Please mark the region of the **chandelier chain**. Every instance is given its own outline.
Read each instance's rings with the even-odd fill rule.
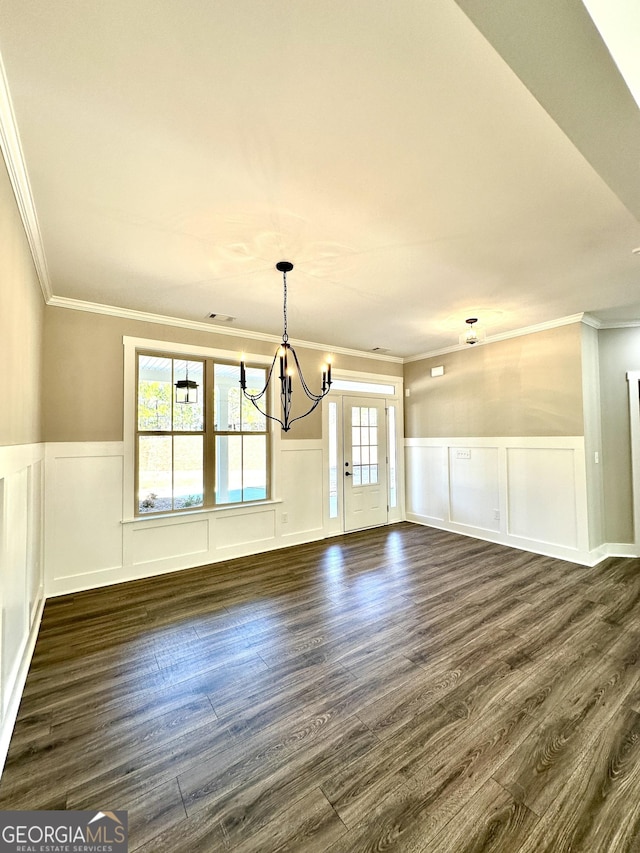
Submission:
[[[288,342],[287,322],[287,280],[286,271],[283,271],[283,286],[284,292],[283,315],[284,319],[283,340],[284,344]]]

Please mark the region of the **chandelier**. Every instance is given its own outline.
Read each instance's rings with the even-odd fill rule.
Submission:
[[[287,273],[293,269],[293,264],[288,261],[279,261],[275,268],[283,274],[283,289],[284,293],[283,314],[284,324],[282,342],[276,351],[268,372],[264,388],[256,394],[247,390],[245,361],[242,355],[240,363],[240,387],[245,398],[250,401],[263,416],[279,423],[285,432],[289,431],[292,424],[313,412],[320,402],[328,393],[332,384],[330,359],[321,367],[321,391],[317,394],[312,392],[305,381],[295,349],[289,342],[287,324]],[[278,379],[280,386],[280,397],[282,412],[282,419],[267,413],[259,404],[265,396],[269,388],[276,363],[278,361]],[[307,411],[295,417],[291,418],[292,398],[292,379],[296,371],[302,388],[311,405]]]

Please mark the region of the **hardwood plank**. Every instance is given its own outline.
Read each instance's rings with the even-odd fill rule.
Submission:
[[[560,853],[613,853],[619,851],[637,851],[640,847],[640,715],[630,709],[620,708],[585,754],[527,840],[520,849],[522,853],[542,853],[548,851]]]
[[[129,852],[132,853],[169,828],[183,823],[187,818],[177,779],[171,779],[148,791],[142,797],[127,799],[119,795],[117,808],[128,811]],[[114,805],[105,804],[97,799],[93,805],[102,811],[116,809]]]
[[[518,850],[530,835],[538,820],[537,816],[514,798],[490,778],[469,801],[459,815],[447,824],[443,829],[429,844],[429,853],[496,853],[506,853]]]
[[[215,730],[220,727],[209,701],[205,697],[188,703],[141,726],[139,720],[133,721],[126,719],[108,731],[100,729],[77,735],[71,730],[60,731],[54,726],[50,735],[19,752],[13,750],[7,760],[7,767],[20,766],[20,774],[15,780],[10,777],[0,794],[0,803],[28,803],[33,794],[34,778],[40,790],[54,792],[59,789],[61,777],[70,779],[74,788],[116,771],[124,765],[130,768],[139,760],[144,762],[150,754],[165,754],[171,750],[173,742],[182,737],[188,738],[209,725]],[[101,748],[106,740],[109,749]]]
[[[582,677],[564,701],[504,763],[492,777],[517,799],[537,814],[542,815],[557,796],[594,740],[605,730],[614,714],[638,687],[640,676],[640,666],[625,664],[603,656],[597,664],[586,667]]]
[[[217,722],[204,725],[134,755],[120,754],[116,760],[101,766],[94,772],[85,767],[84,757],[79,755],[80,773],[66,776],[67,794],[67,809],[89,809],[97,801],[115,802],[119,799],[135,799],[146,797],[151,791],[191,766],[204,762],[214,762],[219,754],[227,747],[231,739],[225,727]]]
[[[339,838],[343,838],[346,832],[346,828],[319,789],[315,789],[303,797],[244,841],[232,847],[236,853],[268,853],[268,851],[299,851],[299,853],[322,853]]]

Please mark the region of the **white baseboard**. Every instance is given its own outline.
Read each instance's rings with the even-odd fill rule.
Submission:
[[[631,543],[608,543],[602,546],[605,551],[605,557],[621,557],[636,558],[640,557],[640,554],[636,545]]]
[[[582,551],[555,544],[522,538],[474,527],[465,529],[461,524],[449,524],[441,520],[408,512],[407,521],[425,526],[433,527],[453,533],[518,549],[586,566],[594,566],[610,554],[601,552],[601,548],[588,551]]]

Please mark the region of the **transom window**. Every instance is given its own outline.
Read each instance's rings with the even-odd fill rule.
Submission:
[[[147,352],[137,352],[136,474],[137,514],[168,512],[267,499],[269,495],[268,469],[269,445],[266,419],[240,393],[240,366],[202,358],[187,358]],[[265,368],[246,365],[247,387],[258,391],[265,385]],[[189,383],[189,402],[176,402],[176,382]],[[178,400],[187,395],[178,393]]]

